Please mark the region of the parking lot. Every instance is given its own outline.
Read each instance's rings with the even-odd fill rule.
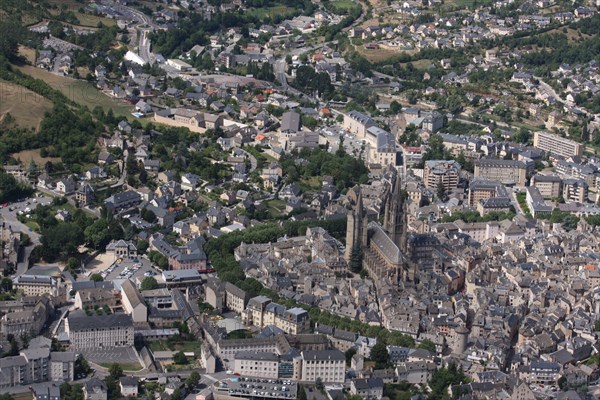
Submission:
[[[133,281],[139,280],[140,282],[147,276],[154,276],[160,274],[161,271],[154,268],[146,257],[136,257],[138,258],[126,259],[119,259],[105,270],[99,273],[106,280],[130,279]]]
[[[351,154],[356,152],[360,152],[366,141],[357,139],[356,139],[354,135],[348,134],[344,129],[337,125],[335,125],[330,127],[318,129],[317,132],[328,141],[330,145],[329,150],[331,153],[335,153],[339,147],[340,141],[340,136],[343,136],[344,140],[344,148],[346,152]]]
[[[237,396],[255,396],[284,399],[295,399],[297,391],[297,384],[291,380],[251,378],[243,377],[222,380],[221,385],[226,384],[224,389],[222,385],[219,390],[224,390],[229,394]]]
[[[110,364],[114,363],[125,364],[139,364],[139,362],[135,349],[132,347],[128,348],[107,349],[83,350],[80,352],[84,355],[85,359],[93,362],[97,364]],[[140,370],[142,367],[140,364]]]

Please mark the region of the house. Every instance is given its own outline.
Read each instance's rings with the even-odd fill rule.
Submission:
[[[127,134],[129,134],[132,132],[132,128],[130,124],[127,121],[123,120],[118,123],[117,128],[118,130]]]
[[[40,385],[30,388],[33,395],[33,400],[60,400],[60,389],[58,386],[49,384],[44,384]]]
[[[113,164],[115,160],[113,155],[110,153],[106,151],[101,151],[98,156],[98,165],[108,165]]]
[[[384,383],[381,378],[359,378],[351,380],[350,393],[359,396],[363,399],[381,399],[383,396],[383,391]]]
[[[187,191],[195,191],[201,181],[201,180],[200,176],[191,173],[187,173],[181,176],[181,186],[182,190]]]
[[[93,377],[85,384],[83,389],[84,395],[84,400],[107,400],[108,396],[107,386],[105,382],[97,378]]]
[[[126,313],[130,314],[134,324],[141,324],[146,323],[147,319],[148,311],[146,304],[137,287],[129,280],[125,280],[121,286],[121,295],[123,307]]]
[[[133,191],[125,191],[114,195],[107,198],[104,203],[108,211],[114,212],[118,212],[129,208],[138,204],[141,200],[141,196],[137,192]]]
[[[283,114],[282,118],[281,127],[281,133],[294,133],[300,131],[300,114],[290,111]]]
[[[138,393],[138,383],[137,378],[128,376],[124,376],[119,379],[119,384],[121,391],[121,395],[125,397],[137,397]]]
[[[65,222],[70,220],[71,218],[71,214],[66,210],[58,210],[56,214],[55,213],[55,218],[60,221]]]
[[[75,191],[75,181],[70,177],[65,178],[67,179],[62,179],[56,183],[56,191],[62,194],[69,194]]]
[[[106,253],[113,256],[115,260],[119,258],[132,258],[137,257],[137,248],[135,244],[131,241],[119,240],[112,240],[106,247]]]
[[[102,179],[107,177],[107,174],[103,168],[98,166],[95,166],[86,171],[85,175],[85,179],[87,180]]]
[[[158,172],[160,168],[160,161],[158,160],[145,159],[143,162],[144,168],[146,171],[153,172]]]
[[[152,108],[148,103],[143,100],[140,100],[135,106],[136,110],[144,114],[146,114],[152,112]]]

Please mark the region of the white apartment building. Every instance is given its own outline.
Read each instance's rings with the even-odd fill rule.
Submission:
[[[319,378],[326,383],[343,383],[345,380],[345,354],[338,350],[318,350],[316,351],[304,351],[301,353],[302,361],[302,381],[309,382],[315,382]]]
[[[48,294],[57,298],[60,294],[60,281],[57,279],[49,276],[41,275],[31,275],[23,274],[13,279],[13,288],[18,291],[22,291],[25,296],[40,296],[44,294]]]
[[[276,354],[268,352],[260,352],[242,351],[235,354],[234,371],[235,373],[239,373],[240,375],[256,377],[268,379],[278,379],[279,360],[279,356]]]
[[[90,349],[105,348],[128,347],[133,346],[134,340],[134,331],[132,317],[126,314],[96,315],[87,316],[84,311],[77,311],[70,314],[66,321],[66,332],[68,333],[71,346],[74,349]]]
[[[543,131],[534,132],[534,147],[538,148],[547,152],[565,157],[578,156],[583,155],[584,145],[563,137]]]

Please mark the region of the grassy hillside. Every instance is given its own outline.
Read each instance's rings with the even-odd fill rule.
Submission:
[[[23,87],[10,82],[0,80],[0,92],[1,96],[0,107],[0,119],[3,127],[16,127],[38,129],[45,112],[52,110],[52,102],[45,98]]]
[[[20,71],[37,79],[42,80],[55,89],[59,90],[62,93],[69,99],[80,105],[86,106],[91,110],[100,105],[105,111],[112,110],[115,116],[119,116],[128,117],[133,108],[130,104],[120,100],[112,98],[100,91],[91,83],[62,76],[57,75],[41,69],[26,65],[17,67]]]

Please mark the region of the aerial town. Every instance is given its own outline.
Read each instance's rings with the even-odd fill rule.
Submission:
[[[599,400],[600,392],[600,0],[43,0],[0,0],[0,400],[110,400],[115,399],[182,400],[289,399],[312,400]]]

